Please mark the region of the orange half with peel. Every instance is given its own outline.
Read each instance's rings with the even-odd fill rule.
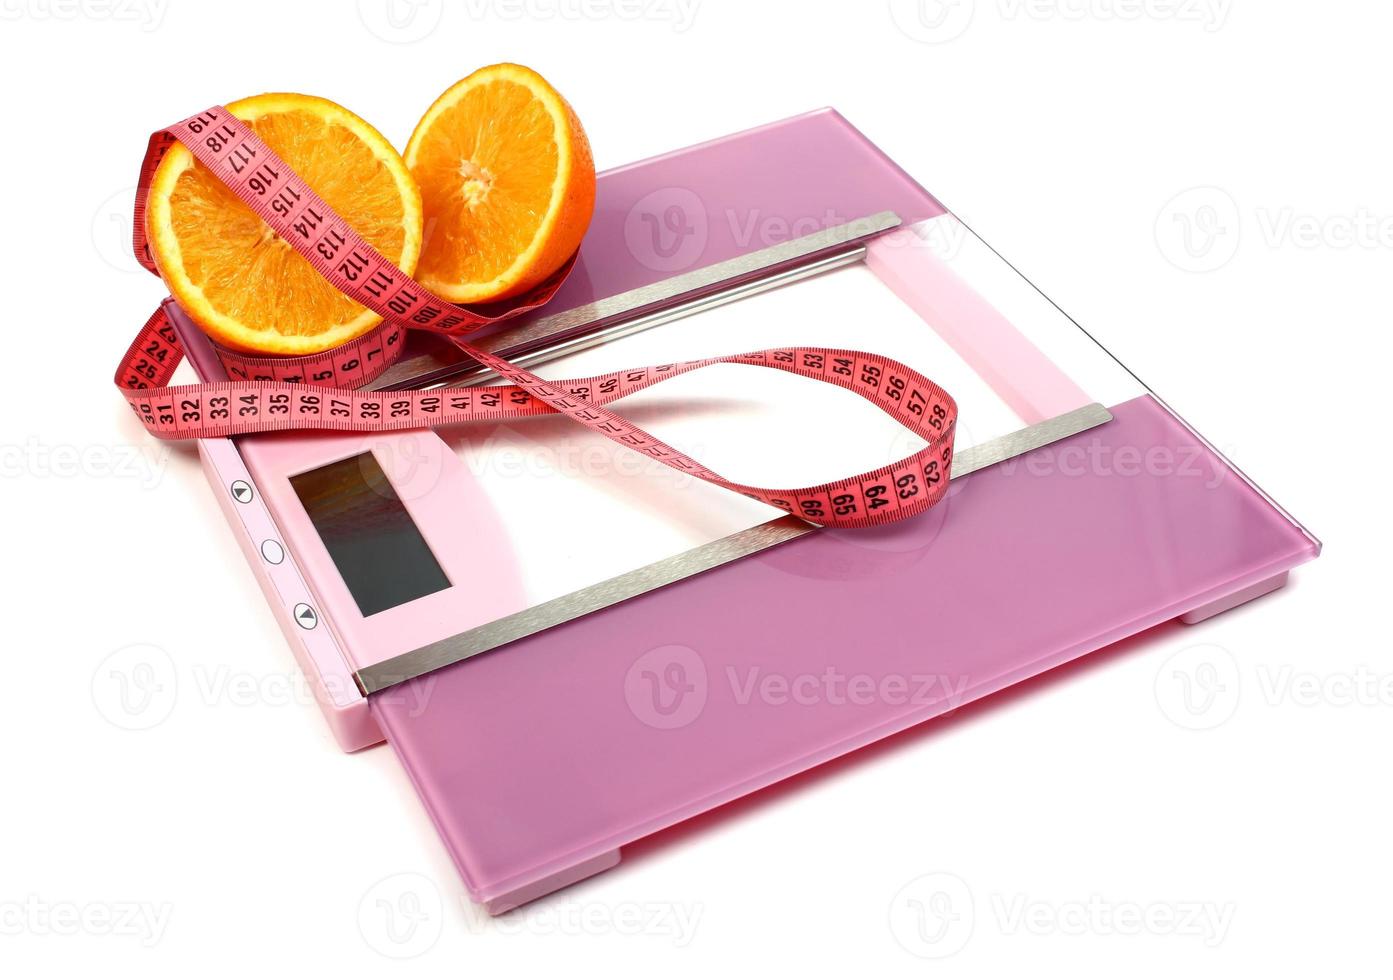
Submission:
[[[214,339],[234,349],[277,355],[309,354],[332,348],[370,331],[382,318],[340,293],[180,144],[170,148],[154,175],[147,203],[147,234],[156,265],[179,305]],[[409,275],[415,270],[422,245],[422,207],[420,194],[400,155],[378,131],[356,115],[329,100],[298,94],[265,94],[230,103],[225,108],[245,123],[369,243]]]
[[[416,278],[424,285],[452,303],[477,303],[516,297],[549,279],[578,249],[594,210],[596,179],[592,153],[580,121],[566,100],[536,71],[516,64],[497,64],[477,70],[441,94],[418,124],[406,148],[405,161],[421,190],[425,216],[425,242]]]

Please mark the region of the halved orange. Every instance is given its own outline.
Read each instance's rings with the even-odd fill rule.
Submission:
[[[215,340],[239,350],[292,356],[326,350],[369,331],[382,318],[341,294],[180,144],[172,147],[156,171],[148,197],[147,228],[151,250],[162,277],[183,309]],[[265,94],[230,103],[225,107],[248,126],[371,244],[409,275],[416,267],[422,240],[422,206],[419,192],[400,155],[377,130],[356,115],[329,100],[298,94]]]
[[[419,122],[408,143],[404,158],[423,195],[426,235],[417,277],[425,286],[452,302],[475,303],[514,297],[545,281],[577,251],[592,215],[595,196],[595,171],[590,146],[579,120],[567,101],[536,71],[516,64],[498,64],[479,69],[443,93]]]

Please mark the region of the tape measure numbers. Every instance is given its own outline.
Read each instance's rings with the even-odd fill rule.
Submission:
[[[368,244],[246,126],[221,107],[214,107],[152,136],[141,170],[134,217],[135,253],[145,267],[158,275],[145,236],[145,202],[155,168],[174,141],[180,142],[338,290],[384,318],[375,330],[331,351],[299,357],[257,357],[217,348],[230,381],[170,387],[169,382],[184,353],[176,332],[161,308],[150,317],[121,362],[114,381],[148,432],[162,439],[210,438],[283,430],[390,431],[559,413],[665,465],[825,526],[856,527],[882,524],[917,514],[938,502],[947,490],[957,410],[954,400],[932,381],[900,362],[871,353],[827,348],[786,348],[640,368],[569,381],[547,381],[495,355],[468,344],[465,334],[535,308],[552,298],[570,266],[499,314],[447,304],[401,271]],[[842,387],[871,402],[928,442],[924,448],[886,467],[816,486],[788,489],[755,487],[728,480],[605,407],[608,403],[681,374],[724,363],[759,365]],[[384,371],[402,354],[408,329],[444,334],[464,352],[511,383],[496,386],[393,391],[357,391]]]

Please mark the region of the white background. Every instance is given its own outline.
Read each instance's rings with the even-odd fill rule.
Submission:
[[[796,2],[416,1],[298,4],[264,0],[0,0],[0,69],[4,78],[4,261],[10,358],[3,427],[6,709],[0,717],[0,971],[8,976],[367,975],[664,975],[790,969],[831,976],[1186,975],[1369,973],[1387,969],[1389,766],[1392,666],[1386,634],[1388,529],[1385,424],[1393,206],[1387,114],[1387,4],[1282,0],[960,0],[941,4]],[[618,869],[494,922],[467,905],[445,853],[389,751],[340,755],[316,709],[295,686],[291,658],[189,452],[163,452],[136,429],[108,381],[116,359],[161,292],[124,251],[131,189],[147,132],[209,104],[277,88],[322,94],[353,107],[400,145],[429,101],[473,67],[507,58],[537,66],[576,104],[604,168],[822,105],[835,105],[1085,325],[1327,543],[1327,553],[1278,594],[1193,629],[1171,625],[630,851]],[[132,720],[113,701],[113,670],[156,682],[154,706]],[[1211,711],[1191,716],[1175,698],[1176,671],[1219,682]],[[943,918],[943,940],[926,945],[914,922],[915,900]]]

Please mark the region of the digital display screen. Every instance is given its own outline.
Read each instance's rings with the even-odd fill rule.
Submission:
[[[290,478],[292,486],[360,610],[366,617],[445,589],[451,584],[387,477],[370,451]]]

